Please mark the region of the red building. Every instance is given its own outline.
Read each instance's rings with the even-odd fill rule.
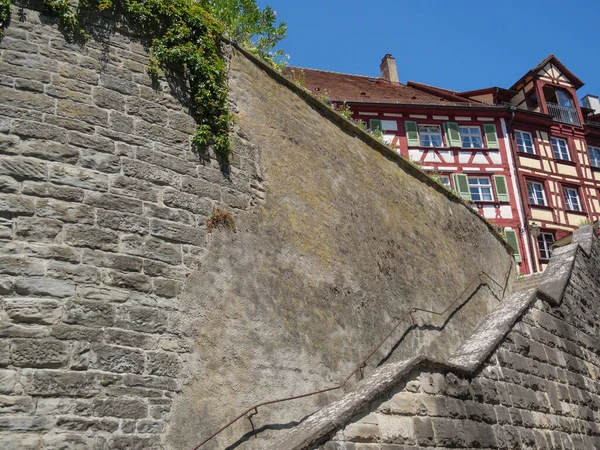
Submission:
[[[351,109],[353,120],[361,120],[372,130],[381,130],[385,142],[472,204],[481,215],[498,227],[515,250],[515,257],[523,274],[543,270],[550,256],[552,244],[586,221],[596,221],[600,216],[600,104],[596,97],[586,96],[584,109],[577,102],[576,91],[584,84],[552,55],[526,74],[509,89],[494,87],[466,92],[457,92],[413,82],[399,83],[394,57],[386,55],[381,62],[381,78],[352,75],[309,69],[291,68],[292,76],[303,80],[304,85],[315,94],[338,104],[344,103]]]

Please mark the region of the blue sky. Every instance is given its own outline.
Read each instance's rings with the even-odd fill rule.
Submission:
[[[492,86],[508,87],[552,52],[586,85],[578,91],[579,99],[586,94],[600,95],[600,1],[596,0],[508,0],[491,2],[487,0],[420,0],[416,1],[392,0],[358,1],[352,0],[257,0],[260,6],[270,5],[276,10],[278,19],[288,23],[287,37],[280,45],[290,56],[290,65],[379,77],[379,64],[384,54],[391,53],[396,59],[401,83],[410,80],[456,90],[463,91]]]

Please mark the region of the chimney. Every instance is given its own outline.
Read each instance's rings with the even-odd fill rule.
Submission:
[[[381,77],[386,80],[397,83],[399,83],[398,73],[397,70],[395,58],[390,54],[386,54],[383,58],[380,65]]]
[[[589,108],[594,110],[594,114],[599,114],[600,112],[600,102],[598,97],[593,95],[587,95],[582,99],[582,103],[584,107]]]

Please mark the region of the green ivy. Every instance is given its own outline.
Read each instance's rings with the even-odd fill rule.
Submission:
[[[151,38],[149,71],[153,77],[157,77],[161,68],[166,72],[182,74],[190,90],[189,109],[197,124],[192,140],[195,145],[202,146],[211,143],[217,154],[226,159],[232,150],[228,135],[231,121],[227,103],[228,89],[226,74],[226,64],[220,56],[218,50],[221,37],[224,31],[223,25],[197,3],[191,0],[81,0],[75,10],[67,0],[42,0],[43,12],[58,19],[61,28],[68,38],[75,40],[88,38],[87,25],[83,19],[86,14],[102,12],[127,25],[132,32]]]
[[[4,33],[3,29],[7,26],[11,16],[12,10],[12,5],[10,0],[0,0],[0,41],[3,37]]]

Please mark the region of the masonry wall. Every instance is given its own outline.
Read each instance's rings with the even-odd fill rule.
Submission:
[[[361,413],[321,449],[371,449],[460,448],[600,449],[600,243],[596,237],[590,256],[579,250],[575,259],[575,265],[561,305],[553,306],[542,300],[536,301],[472,378],[434,370],[419,372]]]
[[[191,448],[252,403],[338,384],[412,306],[442,310],[468,287],[468,295],[437,323],[425,313],[414,327],[403,327],[366,367],[366,372],[383,360],[419,351],[444,357],[457,347],[496,303],[513,262],[501,239],[461,202],[304,93],[234,48],[224,49],[230,57],[231,108],[236,120],[231,135],[234,146],[230,167],[221,167],[209,150],[195,151],[189,144],[194,125],[176,94],[178,87],[163,79],[155,90],[145,70],[148,54],[141,43],[112,31],[82,47],[66,42],[52,21],[27,8],[22,18],[16,10],[0,48],[0,405],[0,447],[10,449],[69,448]],[[254,440],[250,422],[239,423],[204,448],[254,447],[339,395],[334,393],[260,411],[253,422],[261,439]],[[207,233],[206,222],[215,206],[227,210],[235,216],[237,233]],[[499,282],[499,289],[477,280],[482,270]]]
[[[67,43],[62,34],[35,11],[25,10],[25,22],[20,21],[17,7],[0,47],[0,304],[0,449],[66,448],[159,448],[173,399],[181,390],[181,373],[193,343],[175,330],[177,298],[189,273],[196,268],[207,247],[206,222],[215,206],[234,213],[248,207],[252,199],[250,154],[233,158],[230,178],[224,176],[215,160],[193,152],[188,142],[195,125],[165,80],[154,90],[146,73],[147,52],[141,43],[113,33],[108,42],[88,41],[84,47]]]

